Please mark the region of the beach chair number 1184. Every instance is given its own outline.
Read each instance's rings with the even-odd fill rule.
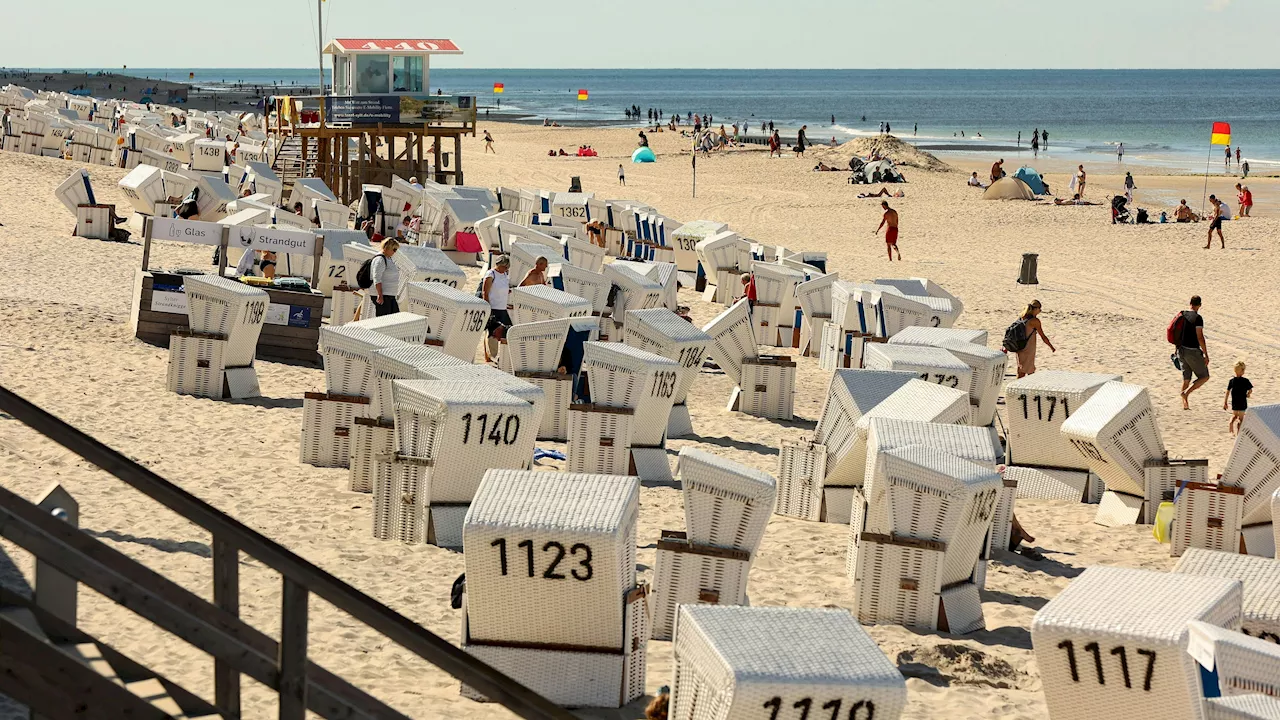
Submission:
[[[1092,642],[1083,646],[1084,651],[1092,656],[1096,679],[1099,685],[1106,685],[1103,651],[1097,642]],[[1127,649],[1122,645],[1110,649],[1109,655],[1117,657],[1123,681],[1126,688],[1133,688]],[[1069,668],[1073,682],[1081,682],[1080,673],[1073,641],[1064,639],[1057,647],[1066,651]],[[1150,692],[1157,652],[1153,650],[1137,649],[1136,653],[1147,658],[1142,690]]]

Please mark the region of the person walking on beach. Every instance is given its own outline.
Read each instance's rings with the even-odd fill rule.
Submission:
[[[1235,152],[1236,161],[1237,165],[1240,165],[1242,158],[1242,153],[1241,148],[1237,145]]]
[[[1249,217],[1253,201],[1251,192],[1247,186],[1243,186],[1237,182],[1236,187],[1238,195],[1238,204],[1240,209],[1239,218]]]
[[[807,125],[803,125],[798,132],[795,149],[796,156],[803,157],[807,141],[806,133]]]
[[[1229,380],[1223,406],[1224,411],[1228,409],[1229,402],[1232,416],[1229,422],[1229,433],[1233,436],[1237,435],[1240,427],[1248,408],[1248,400],[1251,396],[1253,385],[1244,375],[1246,364],[1242,361],[1237,361],[1233,368],[1235,376]]]
[[[1225,168],[1229,171],[1231,163],[1231,159],[1232,155],[1231,151],[1231,147],[1229,145],[1225,147],[1225,159],[1224,164]]]
[[[1038,129],[1033,131],[1030,142],[1031,142],[1031,148],[1033,151],[1033,156],[1038,157],[1038,151],[1040,146],[1039,142],[1038,133]]]
[[[917,135],[918,133],[918,123],[914,123],[916,124],[913,124],[913,137]]]
[[[1085,191],[1087,175],[1082,165],[1079,164],[1077,174],[1074,176],[1071,189],[1082,198],[1084,197]]]
[[[881,228],[885,228],[885,240],[890,263],[893,261],[895,251],[900,262],[902,258],[897,243],[899,231],[899,215],[897,211],[891,208],[887,201],[882,201],[881,206],[884,210],[882,221],[873,234],[878,234]]]
[[[1204,249],[1210,249],[1214,232],[1216,229],[1221,244],[1221,248],[1225,250],[1225,242],[1222,231],[1222,226],[1224,211],[1224,204],[1214,195],[1210,195],[1209,200],[1212,207],[1213,218],[1210,224],[1208,231],[1207,243]]]
[[[770,136],[768,143],[769,145],[769,158],[772,158],[776,152],[780,158],[781,155],[780,150],[780,138],[777,132],[775,130]]]
[[[493,145],[493,139],[490,134],[491,133],[487,130],[483,132],[485,145],[484,148],[484,152],[492,152],[496,155],[496,150],[494,150]]]
[[[1041,131],[1041,145],[1047,152],[1049,140],[1049,135],[1046,129]]]
[[[1124,142],[1119,142],[1117,149],[1117,156],[1118,162],[1123,162],[1124,150]]]
[[[1023,314],[1006,330],[1002,347],[1002,351],[1015,354],[1017,365],[1017,377],[1021,378],[1034,373],[1036,369],[1035,362],[1037,350],[1037,337],[1043,340],[1053,353],[1056,349],[1043,331],[1043,326],[1038,317],[1042,309],[1041,301],[1033,300],[1027,307]]]
[[[626,185],[625,172],[624,166],[620,162],[618,169],[618,183],[621,187]]]
[[[481,290],[481,298],[489,302],[491,310],[491,318],[508,327],[513,324],[507,308],[510,291],[510,279],[508,273],[510,266],[510,260],[505,256],[500,256],[496,261],[494,267],[483,275]],[[490,337],[486,343],[486,361],[497,358],[498,341]]]
[[[399,312],[397,294],[399,290],[400,280],[399,270],[393,258],[399,247],[399,242],[394,239],[385,239],[382,244],[380,255],[374,257],[370,265],[370,270],[375,296],[375,317],[381,317]]]
[[[1202,300],[1198,294],[1190,298],[1190,309],[1182,311],[1173,321],[1170,330],[1177,345],[1176,355],[1183,378],[1180,395],[1184,411],[1189,409],[1189,395],[1207,382],[1210,376],[1208,367],[1210,360],[1203,334],[1204,322],[1200,312]],[[1192,382],[1193,374],[1196,379]]]
[[[1126,172],[1126,175],[1124,183],[1126,197],[1130,203],[1133,199],[1133,191],[1136,190],[1136,185],[1130,172]]]
[[[1240,164],[1242,171],[1242,177],[1247,179],[1249,171],[1249,164],[1247,159]]]

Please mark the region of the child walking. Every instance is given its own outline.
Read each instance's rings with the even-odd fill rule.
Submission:
[[[619,185],[625,186],[626,182],[624,166],[621,164],[619,164],[618,173],[618,179]]]
[[[1244,375],[1246,364],[1242,361],[1237,361],[1234,366],[1235,377],[1231,378],[1228,384],[1223,406],[1224,410],[1228,410],[1228,402],[1233,415],[1229,422],[1229,432],[1233,437],[1237,434],[1246,413],[1248,405],[1248,400],[1251,396],[1253,385]]]

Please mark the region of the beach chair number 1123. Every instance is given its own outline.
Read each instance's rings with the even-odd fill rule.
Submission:
[[[574,579],[585,582],[593,578],[592,549],[586,543],[576,543],[568,550],[568,554],[578,561],[578,567],[571,568],[569,573]],[[543,554],[555,554],[540,577],[546,579],[559,580],[566,579],[566,575],[556,570],[565,557],[566,549],[562,543],[555,541],[548,541],[541,548]],[[532,540],[523,540],[517,544],[517,548],[525,549],[527,561],[527,576],[531,578],[536,577],[535,572],[534,544]],[[499,538],[491,542],[491,546],[499,549],[500,568],[502,576],[508,576],[508,555],[506,538]]]

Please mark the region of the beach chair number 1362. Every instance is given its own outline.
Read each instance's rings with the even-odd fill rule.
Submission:
[[[837,698],[821,705],[813,720],[875,720],[875,703],[869,700],[861,700],[853,704],[850,708],[846,719],[841,719],[840,714],[843,703],[842,699]],[[800,710],[796,720],[810,720],[810,712],[814,707],[814,699],[806,697],[792,704],[792,708]],[[763,704],[763,707],[771,710],[769,720],[782,720],[783,716],[779,713],[784,704],[782,698],[776,696]],[[825,715],[826,711],[830,711],[830,715]]]
[[[1093,664],[1098,685],[1106,685],[1103,652],[1098,642],[1092,642],[1083,646],[1084,651],[1093,656]],[[1122,645],[1111,649],[1109,655],[1117,657],[1123,681],[1126,688],[1133,688],[1127,649]],[[1081,682],[1080,671],[1077,660],[1074,642],[1070,640],[1063,640],[1057,647],[1066,651],[1069,668],[1073,682]],[[1136,653],[1147,658],[1145,673],[1143,677],[1143,691],[1150,691],[1157,654],[1155,650],[1137,649]]]
[[[568,554],[579,563],[568,572],[574,579],[585,582],[593,578],[592,549],[586,543],[577,543],[568,549]],[[562,543],[555,541],[549,541],[542,545],[541,552],[545,555],[554,555],[540,576],[545,579],[560,580],[568,578],[565,574],[557,571],[561,562],[565,559],[566,549]],[[523,540],[515,547],[526,550],[527,575],[530,579],[536,577],[534,541],[530,540]],[[507,538],[499,538],[491,542],[491,546],[499,549],[500,570],[502,576],[507,576],[509,568],[507,542]]]

